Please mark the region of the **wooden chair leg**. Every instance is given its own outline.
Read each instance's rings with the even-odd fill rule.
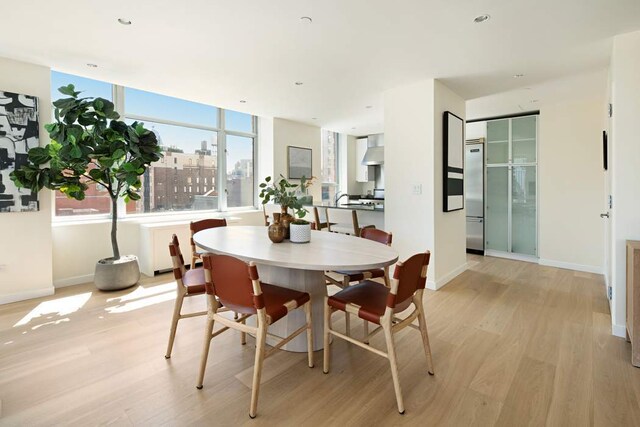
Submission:
[[[246,332],[241,331],[241,345],[246,345]],[[238,318],[238,314],[236,313],[235,312],[234,319],[234,320]],[[246,319],[245,319],[241,321],[242,324],[246,324]]]
[[[350,337],[351,335],[350,330],[351,332],[350,318],[350,314],[346,312],[345,313],[345,327],[346,335]]]
[[[306,333],[307,337],[308,355],[308,365],[310,368],[314,368],[313,345],[313,340],[312,319],[311,304],[309,300],[309,302],[305,303],[303,307],[305,312],[307,327]]]
[[[324,339],[323,362],[323,371],[325,374],[329,374],[330,364],[330,327],[331,323],[330,319],[331,315],[331,309],[327,303],[328,297],[325,297],[324,312]]]
[[[418,304],[418,315],[419,327],[424,347],[425,354],[427,361],[428,372],[430,375],[434,375],[434,370],[427,329],[426,320],[424,312],[424,308],[421,301],[416,301]]]
[[[369,330],[369,322],[365,320],[363,320],[364,324],[363,325],[363,329],[364,337],[363,341],[365,344],[369,344],[369,338],[368,340]]]
[[[195,268],[195,264],[197,259],[199,258],[195,256],[192,256],[191,261],[191,263],[190,268],[193,269]]]
[[[393,336],[392,327],[390,323],[388,324],[382,325],[386,341],[388,355],[397,402],[397,406],[400,414],[404,414],[405,410],[404,408],[402,395],[399,380],[394,340]]]
[[[214,325],[214,319],[207,317],[207,325],[205,329],[204,343],[203,348],[201,359],[200,369],[198,378],[196,388],[201,389],[203,388],[203,380],[205,372],[208,357],[212,336]]]
[[[172,349],[174,342],[177,329],[178,322],[180,319],[181,314],[181,310],[183,303],[184,298],[184,294],[179,291],[175,301],[174,309],[171,326],[169,340],[165,356],[166,360],[171,357]]]
[[[249,411],[250,418],[256,418],[260,382],[264,358],[266,334],[267,332],[267,324],[260,322],[257,333],[256,338],[257,339],[253,378],[251,399],[250,412]]]

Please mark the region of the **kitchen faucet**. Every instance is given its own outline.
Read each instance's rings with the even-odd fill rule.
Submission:
[[[335,206],[337,207],[340,200],[342,198],[345,196],[349,196],[348,195],[347,193],[339,194],[342,192],[337,192],[334,198],[335,200]]]

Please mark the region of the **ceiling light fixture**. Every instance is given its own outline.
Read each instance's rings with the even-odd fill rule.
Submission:
[[[297,81],[296,80],[295,85],[299,86],[303,85],[303,82],[299,81]]]
[[[132,24],[133,23],[129,20],[122,18],[118,18],[118,22],[123,25],[127,26]]]
[[[307,16],[304,16],[299,19],[304,23],[311,24],[313,22],[312,18]]]
[[[241,100],[238,102],[242,103],[246,103],[248,101],[244,100]]]
[[[537,103],[540,101],[536,99],[529,101],[532,103]]]
[[[313,117],[312,120],[317,120],[317,118],[315,117]]]
[[[352,127],[351,130],[355,130],[356,128],[357,127]]]
[[[97,68],[98,66],[97,64],[91,63],[87,63],[86,65],[91,68]]]
[[[525,76],[524,74],[518,73],[519,74],[515,74],[514,73],[513,78],[521,78]]]
[[[372,107],[373,106],[369,105],[364,108],[368,109],[371,109]]]
[[[482,23],[488,21],[491,17],[491,16],[487,14],[483,14],[474,18],[474,23]]]

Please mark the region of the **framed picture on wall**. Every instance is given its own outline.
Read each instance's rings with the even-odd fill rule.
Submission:
[[[288,179],[301,179],[303,176],[308,178],[312,176],[312,149],[292,146],[288,146]]]
[[[38,194],[24,188],[18,188],[10,178],[11,173],[27,164],[28,158],[28,151],[32,148],[39,146],[39,115],[38,97],[4,91],[0,91],[0,212],[31,212],[39,210]]]
[[[464,208],[464,132],[464,120],[449,111],[445,111],[443,118],[443,212],[449,212],[459,210]]]

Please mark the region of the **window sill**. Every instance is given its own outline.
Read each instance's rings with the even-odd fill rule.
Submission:
[[[138,224],[142,225],[157,224],[160,226],[170,224],[187,223],[194,220],[209,218],[236,218],[245,214],[256,213],[262,213],[262,209],[251,208],[226,211],[201,211],[173,213],[163,214],[159,213],[151,214],[137,214],[122,218],[117,222],[120,224]],[[111,218],[107,217],[95,218],[85,218],[74,219],[58,219],[54,218],[52,221],[52,227],[57,227],[111,223]]]

